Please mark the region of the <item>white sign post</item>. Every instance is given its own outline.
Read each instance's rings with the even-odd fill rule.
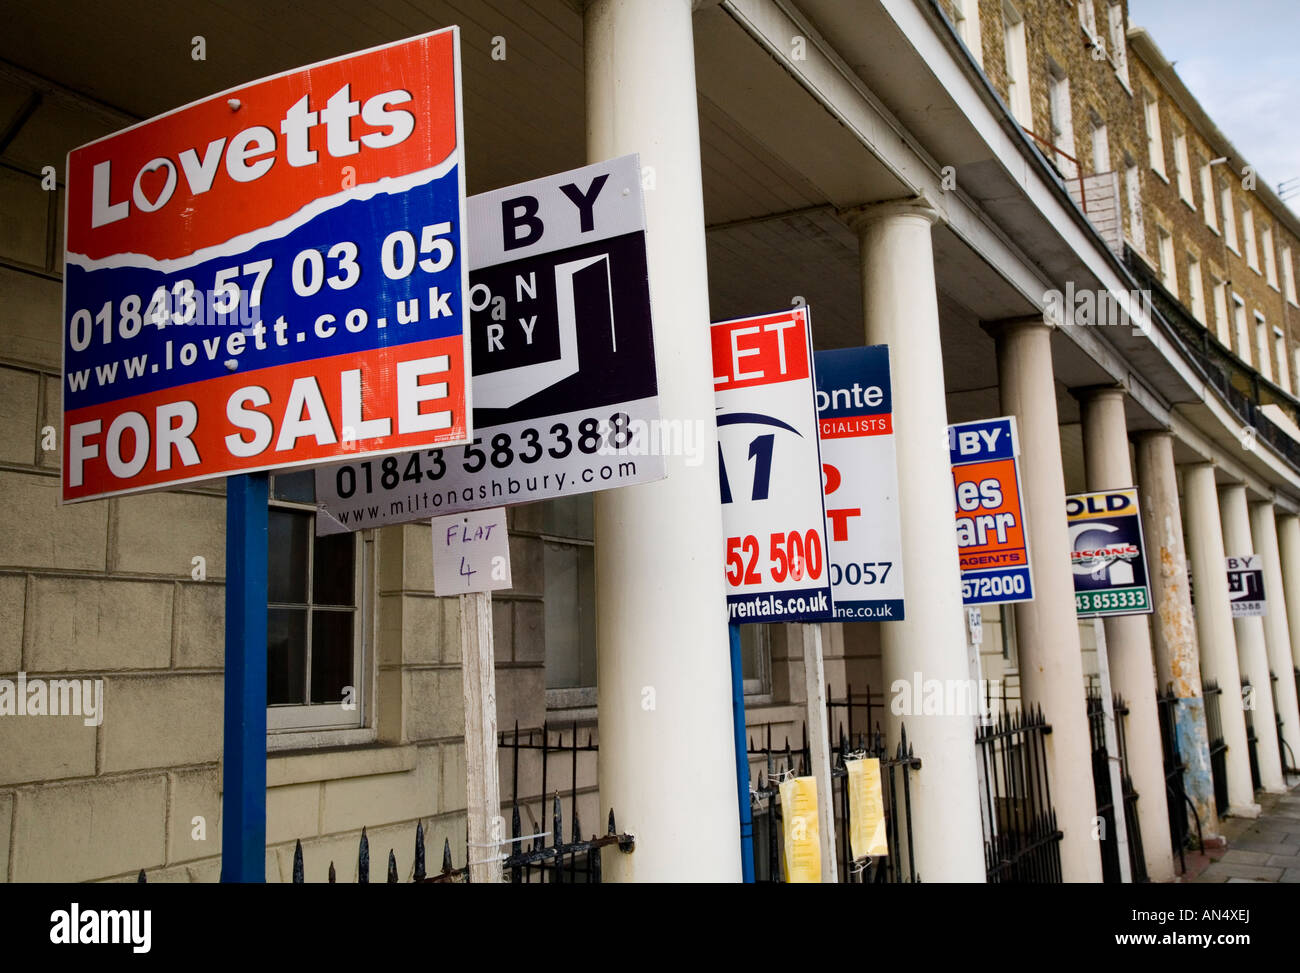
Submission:
[[[1097,646],[1096,652],[1102,696],[1104,735],[1107,752],[1117,852],[1122,883],[1132,883],[1131,875],[1125,809],[1123,797],[1120,763],[1104,623],[1103,617],[1099,616],[1093,620]]]
[[[837,881],[829,738],[820,621],[832,619],[831,593],[809,313],[806,307],[756,317],[716,323],[711,328],[719,442],[719,467],[727,557],[728,604],[732,624],[781,621],[796,622],[789,631],[799,642],[805,665],[807,718],[812,776],[816,777],[822,881]]]
[[[502,881],[501,846],[505,836],[500,806],[491,590],[511,587],[511,579],[505,512],[502,507],[433,519],[435,594],[460,596],[460,628],[465,729],[468,836],[468,864],[472,883],[494,883]]]

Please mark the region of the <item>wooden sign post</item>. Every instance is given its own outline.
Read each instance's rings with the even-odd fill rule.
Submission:
[[[492,508],[433,519],[434,589],[439,596],[458,594],[460,605],[460,631],[465,730],[465,748],[469,875],[472,883],[493,883],[502,881],[502,844],[506,839],[500,806],[494,652],[491,591],[512,585],[505,508]]]

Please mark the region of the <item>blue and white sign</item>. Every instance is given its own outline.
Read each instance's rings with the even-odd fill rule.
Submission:
[[[897,467],[893,428],[888,347],[884,345],[815,352],[816,394],[827,524],[829,565],[835,619],[845,621],[903,620],[904,614],[904,590]]]

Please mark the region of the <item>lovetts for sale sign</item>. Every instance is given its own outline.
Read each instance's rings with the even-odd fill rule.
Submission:
[[[207,98],[77,149],[68,155],[63,390],[63,500],[84,500],[250,471],[315,464],[324,459],[463,442],[467,437],[467,337],[465,323],[464,197],[458,35],[455,27],[268,78]]]
[[[1266,614],[1267,608],[1261,555],[1247,555],[1227,556],[1226,561],[1232,618],[1262,616]]]
[[[949,429],[949,445],[955,492],[956,521],[964,605],[1029,601],[1033,596],[1029,551],[1020,495],[1017,458],[1019,453],[1014,416],[952,425]]]
[[[815,352],[817,410],[822,459],[826,516],[829,533],[828,556],[835,619],[840,620],[903,620],[904,596],[896,453],[894,446],[888,348],[884,345]]]
[[[723,519],[726,541],[726,572],[730,618],[735,623],[830,620],[833,614],[826,548],[811,336],[807,308],[799,308],[778,313],[717,323],[711,326]]]
[[[1076,598],[1076,610],[1079,617],[1108,616],[1151,613],[1152,607],[1136,488],[1066,496],[1066,509],[1071,549],[1071,562]]]

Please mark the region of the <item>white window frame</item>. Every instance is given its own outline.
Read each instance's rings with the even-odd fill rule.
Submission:
[[[1008,0],[1003,0],[1003,31],[1009,101],[1012,114],[1023,128],[1032,128],[1032,102],[1029,83],[1029,71],[1025,21],[1019,10]]]
[[[1218,235],[1219,232],[1216,203],[1213,185],[1213,174],[1209,163],[1204,163],[1200,169],[1201,196],[1202,194],[1204,220],[1207,227]]]
[[[1278,375],[1277,382],[1288,394],[1292,394],[1291,374],[1286,351],[1286,343],[1285,336],[1281,328],[1273,326],[1274,340],[1274,349],[1278,365]]]
[[[1090,114],[1092,149],[1092,161],[1095,173],[1111,172],[1113,168],[1110,153],[1108,126],[1106,122],[1093,110]]]
[[[1170,182],[1165,170],[1164,148],[1159,116],[1159,99],[1147,88],[1144,92],[1144,115],[1148,139],[1148,161],[1151,168],[1165,183]]]
[[[1296,281],[1291,248],[1284,245],[1281,249],[1281,260],[1286,300],[1293,305],[1300,306],[1297,296]]]
[[[1189,252],[1187,256],[1188,277],[1188,296],[1189,308],[1194,318],[1202,324],[1207,326],[1207,318],[1200,261],[1197,257]]]
[[[1260,227],[1260,245],[1262,252],[1266,280],[1271,288],[1280,292],[1272,228],[1269,224]]]
[[[1174,297],[1178,297],[1178,288],[1175,247],[1172,234],[1162,226],[1157,225],[1158,258],[1161,280],[1165,287]]]
[[[1244,299],[1235,293],[1232,296],[1232,309],[1234,324],[1235,337],[1237,345],[1236,352],[1239,359],[1248,365],[1251,365],[1251,344],[1249,332],[1249,326]]]
[[[1078,0],[1078,11],[1081,28],[1093,44],[1102,43],[1097,33],[1097,24],[1095,7],[1092,0]]]
[[[1261,270],[1256,242],[1256,237],[1253,212],[1248,203],[1242,207],[1242,241],[1245,251],[1245,259],[1248,267],[1259,274]]]
[[[1053,160],[1066,179],[1074,179],[1080,176],[1078,165],[1070,157],[1077,158],[1072,117],[1070,85],[1069,77],[1059,65],[1049,58],[1047,75],[1049,88],[1049,137],[1053,145],[1058,151]]]
[[[377,590],[376,531],[364,530],[355,533],[353,590],[356,596],[353,627],[354,710],[346,710],[337,703],[267,705],[268,748],[275,750],[372,742],[377,737],[372,709],[376,654],[374,648],[375,594]],[[315,506],[270,497],[270,507],[315,513]],[[310,594],[312,583],[312,559],[309,555],[307,589]],[[316,540],[313,529],[312,544]]]
[[[1141,180],[1141,170],[1138,164],[1126,154],[1124,170],[1124,187],[1129,216],[1129,236],[1136,251],[1140,253],[1147,253],[1147,243],[1142,205]]]
[[[1126,30],[1122,0],[1111,0],[1108,7],[1108,26],[1110,42],[1108,56],[1119,81],[1131,96],[1133,91],[1130,80],[1126,44]]]
[[[1214,305],[1215,320],[1214,329],[1216,336],[1225,347],[1231,347],[1231,338],[1229,328],[1229,314],[1226,283],[1215,275],[1211,273],[1211,292]]]
[[[957,18],[957,28],[960,36],[978,64],[983,69],[982,33],[979,10],[979,0],[954,0]]]
[[[1220,199],[1222,214],[1225,246],[1240,257],[1241,253],[1239,246],[1235,213],[1234,209],[1231,184],[1224,182],[1220,189]]]
[[[1180,198],[1191,208],[1195,209],[1194,193],[1191,174],[1187,134],[1175,127],[1174,132],[1174,161],[1177,186]]]
[[[1268,324],[1265,317],[1259,310],[1255,310],[1254,315],[1256,346],[1258,357],[1257,369],[1267,380],[1272,381],[1273,377],[1270,344],[1269,339],[1271,335]]]

